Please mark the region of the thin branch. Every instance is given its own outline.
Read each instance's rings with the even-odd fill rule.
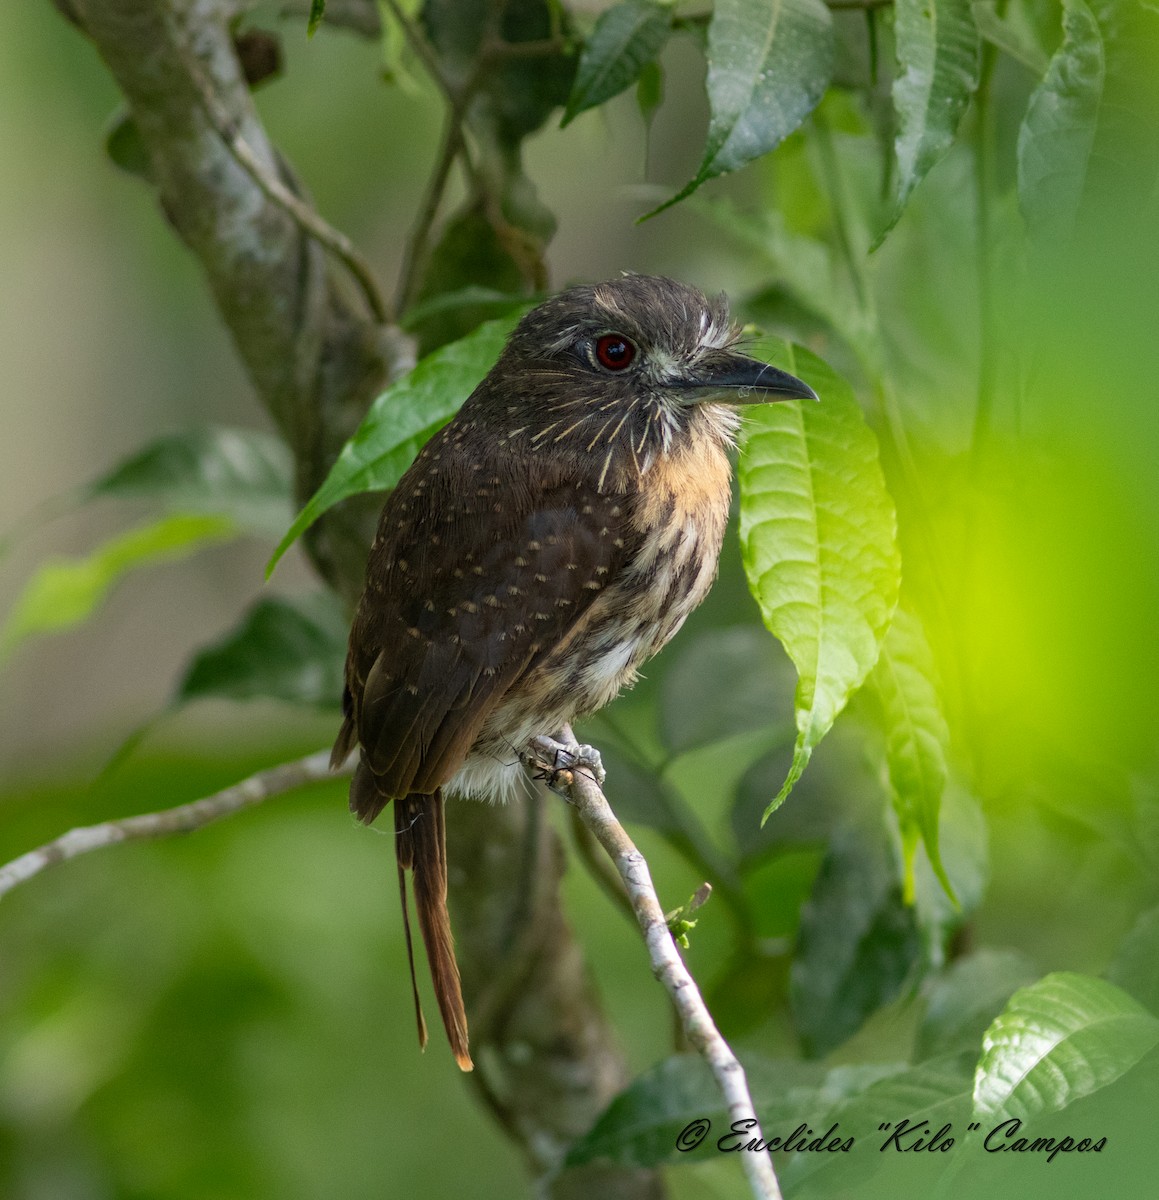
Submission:
[[[480,57],[486,62],[547,57],[556,55],[566,50],[569,44],[568,40],[561,36],[542,39],[514,42],[501,38],[490,39],[484,46]]]
[[[210,796],[174,808],[76,828],[0,867],[0,897],[52,866],[95,850],[131,841],[152,840],[195,831],[221,818],[257,805],[305,785],[332,778],[328,751],[320,751],[307,757],[259,772]]]
[[[186,55],[186,65],[202,106],[213,127],[236,159],[270,200],[284,210],[302,230],[343,263],[358,285],[375,320],[380,326],[392,320],[371,269],[350,239],[323,219],[315,210],[296,195],[273,173],[241,135],[237,124],[219,100],[201,67],[190,55]]]
[[[398,312],[404,312],[414,300],[426,260],[430,237],[454,161],[465,148],[462,127],[463,113],[457,103],[452,105],[447,117],[447,125],[438,161],[427,187],[420,212],[406,246],[395,303]]]
[[[726,1101],[731,1124],[745,1123],[740,1127],[757,1139],[764,1140],[741,1063],[718,1030],[696,984],[672,938],[645,859],[617,819],[592,772],[584,770],[555,771],[562,744],[542,736],[531,743],[531,765],[552,778],[553,786],[562,785],[585,826],[592,832],[614,862],[626,886],[649,953],[653,972],[667,991],[679,1014],[688,1041],[706,1060]],[[742,1151],[742,1165],[756,1200],[782,1200],[770,1153]],[[560,731],[565,744],[575,744],[570,728]]]
[[[583,821],[577,809],[572,805],[568,810],[572,835],[579,858],[598,887],[629,920],[635,920],[635,911],[621,879],[614,867],[597,850],[597,842],[591,830]]]
[[[483,61],[481,57],[465,82],[456,84],[444,72],[437,55],[421,26],[404,12],[397,0],[385,0],[385,6],[402,29],[408,42],[429,75],[444,94],[448,103],[447,122],[438,159],[426,190],[420,211],[406,245],[395,300],[396,310],[401,313],[413,302],[425,264],[430,237],[454,163],[460,155],[466,156],[466,144],[463,134],[463,124],[468,106],[482,78]]]

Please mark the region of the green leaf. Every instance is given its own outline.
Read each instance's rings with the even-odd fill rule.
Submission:
[[[191,662],[177,690],[176,699],[180,702],[210,697],[237,699],[272,698],[299,704],[338,706],[341,696],[349,619],[342,605],[330,592],[291,599],[263,598],[246,613],[239,625],[216,643],[200,651]]]
[[[1153,1013],[1159,1017],[1159,908],[1153,908],[1141,914],[1121,944],[1106,973],[1107,979],[1131,995]]]
[[[659,63],[653,61],[645,64],[640,73],[636,89],[636,101],[645,125],[646,130],[650,130],[653,118],[664,98],[664,73]]]
[[[453,416],[494,363],[522,312],[486,323],[471,334],[432,353],[374,401],[358,429],[342,449],[327,478],[292,523],[267,565],[267,579],[289,546],[326,511],[345,498],[365,492],[393,489],[424,443]]]
[[[855,1033],[873,1012],[896,997],[920,956],[921,946],[913,911],[903,903],[893,858],[883,831],[860,825],[843,827],[835,834],[807,904],[803,907],[797,946],[791,970],[790,1004],[805,1053],[812,1057],[823,1055]]]
[[[937,1194],[920,1172],[945,1170],[945,1154],[908,1153],[903,1173],[908,1185],[902,1190],[869,1186],[873,1176],[891,1163],[892,1158],[878,1149],[904,1121],[911,1127],[925,1121],[921,1131],[929,1137],[947,1123],[960,1130],[969,1114],[970,1092],[970,1060],[949,1056],[905,1068],[893,1066],[878,1067],[878,1079],[866,1073],[857,1082],[862,1084],[823,1115],[824,1126],[837,1121],[842,1137],[852,1135],[858,1140],[850,1154],[797,1153],[778,1175],[787,1193],[820,1197],[905,1196]]]
[[[491,0],[423,0],[420,22],[448,78],[461,80],[470,76],[487,53],[488,44],[496,35],[509,44],[559,39],[561,48],[553,52],[498,57],[480,77],[475,93],[485,101],[472,113],[472,133],[489,141],[492,135],[505,150],[516,151],[521,141],[545,122],[556,107],[565,105],[571,92],[576,63],[571,34],[570,12],[557,0],[508,0],[499,7]]]
[[[706,1160],[718,1156],[716,1141],[729,1130],[730,1116],[707,1064],[697,1055],[675,1055],[643,1073],[613,1100],[591,1129],[571,1147],[565,1163],[570,1167],[601,1159],[625,1166],[651,1167],[666,1162]],[[780,1123],[791,1121],[786,1133],[802,1120],[819,1116],[835,1097],[823,1094],[824,1074],[817,1066],[791,1061],[745,1060],[745,1068],[754,1104],[761,1117],[763,1127],[770,1132]],[[706,1118],[712,1127],[697,1148],[678,1149],[678,1136],[692,1122]]]
[[[893,213],[877,244],[898,220],[912,191],[951,147],[962,115],[979,82],[981,56],[979,39],[969,0],[897,0],[895,7],[895,35],[899,72],[892,87],[899,129],[895,143],[897,162],[897,182]]]
[[[500,236],[483,200],[477,198],[447,220],[422,272],[422,284],[414,309],[407,312],[403,324],[418,334],[420,360],[443,346],[471,334],[486,320],[498,318],[528,303],[524,274],[509,238]],[[518,297],[517,302],[498,309],[477,291],[492,291]],[[465,298],[463,303],[448,302],[456,295]],[[475,300],[467,299],[474,292]]]
[[[96,480],[44,501],[0,540],[0,556],[47,523],[97,498],[152,500],[171,512],[228,515],[242,528],[265,534],[280,534],[293,514],[292,460],[289,451],[276,436],[249,430],[213,427],[160,438],[128,457]]]
[[[528,301],[527,296],[474,285],[467,285],[448,292],[443,292],[421,301],[408,308],[399,323],[406,331],[413,331],[433,317],[468,310],[476,311],[491,319],[516,310],[525,311]]]
[[[833,71],[834,49],[831,14],[822,0],[717,0],[708,32],[708,64],[707,87],[710,110],[710,123],[704,157],[693,181],[649,215],[654,215],[689,195],[709,179],[737,169],[776,147],[803,122],[824,95]]]
[[[1019,197],[1025,219],[1040,248],[1065,250],[1081,214],[1095,223],[1141,215],[1154,200],[1159,164],[1159,140],[1155,135],[1159,114],[1159,21],[1155,12],[1134,0],[1077,0],[1063,7],[1064,42],[1052,59],[1044,81],[1031,98],[1019,137]]]
[[[705,997],[718,1029],[730,1043],[750,1035],[765,1022],[780,1016],[787,985],[788,965],[777,942],[767,953],[761,939],[754,939],[754,945],[742,944],[724,970],[714,979]],[[750,880],[746,880],[746,896],[752,900]]]
[[[311,0],[308,20],[307,33],[308,38],[312,38],[322,22],[325,12],[326,0]]]
[[[0,631],[0,662],[4,661],[18,644],[33,635],[60,631],[80,624],[87,620],[123,576],[140,567],[184,558],[209,544],[230,540],[237,535],[236,523],[224,516],[176,514],[117,536],[84,558],[50,561],[29,581]]]
[[[1120,1078],[1159,1043],[1159,1021],[1117,986],[1092,977],[1059,971],[1016,993],[985,1034],[974,1081],[974,1114],[976,1119],[1029,1118],[1059,1110]]]
[[[976,1057],[980,1049],[983,1034],[1016,990],[1033,982],[1040,975],[1032,962],[1021,953],[1010,950],[982,949],[953,963],[934,979],[928,993],[925,1012],[917,1036],[914,1055],[923,1059],[949,1053],[971,1051]]]
[[[739,780],[729,823],[746,869],[768,857],[777,857],[804,847],[825,848],[834,829],[854,813],[882,806],[882,785],[880,768],[866,755],[864,731],[850,723],[839,723],[825,740],[789,800],[767,822],[760,822],[769,798],[782,783],[791,760],[795,729],[790,723],[784,744],[754,763]],[[788,690],[785,682],[778,686],[779,695]],[[780,674],[791,675],[791,667]]]
[[[941,860],[938,847],[939,815],[947,778],[946,756],[950,734],[939,701],[933,658],[919,619],[898,607],[868,682],[878,699],[886,740],[886,754],[892,797],[900,827],[905,858],[905,891],[907,903],[914,900],[914,854],[918,837],[924,842],[931,865],[948,896],[957,900]]]
[[[989,878],[988,826],[982,807],[976,798],[951,776],[943,795],[939,823],[939,850],[946,874],[952,885],[952,893],[948,893],[932,866],[924,847],[919,845],[914,858],[914,903],[918,920],[926,935],[926,950],[931,963],[936,966],[943,963],[947,939],[981,903]]]
[[[579,114],[603,103],[632,85],[640,78],[645,67],[657,57],[671,33],[672,8],[652,0],[624,0],[601,14],[581,53],[574,82],[561,125],[565,126]]]
[[[413,20],[417,17],[422,7],[422,0],[397,0],[394,8],[384,0],[375,0],[381,29],[381,46],[384,78],[409,94],[418,97],[422,95],[422,85],[408,65],[406,54],[410,47],[403,24],[395,18],[395,10],[401,12],[404,17]]]
[[[293,471],[291,454],[279,438],[263,432],[220,427],[212,427],[161,438],[124,460],[85,489],[83,498],[142,498],[161,501],[168,509],[189,513],[216,513],[228,515],[240,526],[264,532],[281,532],[293,510]]]
[[[111,161],[121,170],[150,182],[155,182],[152,160],[135,119],[125,106],[121,106],[112,114],[105,136],[105,151]]]
[[[971,11],[979,34],[982,38],[1031,70],[1037,77],[1041,77],[1048,69],[1049,59],[1032,31],[1015,25],[1014,14],[1004,17],[998,15],[996,0],[971,0]]]
[[[769,340],[756,346],[753,353],[808,379],[821,398],[820,403],[793,401],[755,407],[743,432],[738,470],[741,494],[740,534],[746,574],[766,626],[783,644],[798,672],[795,706],[798,735],[788,777],[766,811],[765,819],[781,804],[802,773],[814,749],[875,664],[897,601],[900,568],[895,539],[896,517],[881,471],[876,442],[847,383],[807,350]]]
[[[706,1117],[712,1120],[712,1109],[725,1115],[710,1069],[700,1056],[680,1055],[665,1060],[641,1075],[615,1098],[589,1131],[570,1148],[565,1165],[574,1166],[597,1160],[609,1161],[625,1166],[654,1166],[676,1155],[677,1138],[689,1123]],[[708,1136],[700,1148],[688,1152],[699,1158],[708,1158],[713,1151],[712,1140]]]
[[[790,723],[792,718],[784,693],[779,690],[775,648],[758,626],[744,626],[709,630],[681,647],[680,653],[667,668],[660,686],[660,732],[668,749],[677,754],[724,739],[744,731]]]
[[[1081,0],[1066,0],[1063,16],[1064,41],[1051,60],[1044,80],[1031,96],[1018,136],[1018,190],[1020,206],[1031,233],[1046,241],[1069,237],[1080,209],[1095,147],[1106,78],[1104,36],[1089,7]]]

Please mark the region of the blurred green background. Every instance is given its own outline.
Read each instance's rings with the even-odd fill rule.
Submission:
[[[706,114],[694,48],[686,38],[665,52],[670,89],[648,139],[630,96],[529,143],[529,172],[560,225],[549,252],[553,286],[628,269],[669,273],[733,296],[743,313],[807,341],[857,381],[880,435],[894,420],[907,431],[912,471],[883,437],[885,468],[898,503],[907,592],[923,615],[943,678],[956,754],[989,819],[990,888],[967,933],[976,944],[1021,950],[1037,970],[1101,971],[1155,889],[1159,613],[1159,198],[1124,213],[1110,195],[1084,242],[1025,275],[1014,268],[1020,223],[1010,191],[1012,154],[999,155],[990,249],[999,376],[984,437],[975,426],[980,334],[970,145],[958,145],[922,186],[896,232],[863,266],[877,328],[867,339],[889,389],[875,389],[855,337],[832,339],[780,280],[794,269],[777,229],[739,215],[773,198],[799,234],[818,233],[832,221],[802,139],[658,219],[636,226],[635,216],[695,172]],[[518,1195],[522,1169],[438,1048],[422,1059],[414,1045],[389,840],[351,824],[338,784],[303,791],[183,840],[111,850],[54,870],[0,903],[0,1195],[22,1200]],[[191,259],[172,237],[145,188],[107,162],[101,144],[119,97],[94,51],[44,2],[7,12],[0,52],[0,530],[159,435],[215,422],[267,428]],[[123,738],[165,706],[183,664],[260,593],[269,544],[253,538],[130,578],[83,629],[28,643],[0,668],[0,861],[78,824],[177,804],[331,741],[336,718],[267,703],[195,705],[161,722],[109,777],[99,772]],[[433,154],[439,115],[431,93],[383,86],[377,47],[329,30],[308,43],[298,19],[283,26],[287,74],[258,93],[267,126],[329,220],[351,235],[386,281],[393,278]],[[671,1052],[668,1011],[632,932],[579,867],[571,869],[567,901],[635,1070]],[[703,635],[757,618],[731,543],[716,593],[612,719],[646,739],[663,682]],[[718,844],[732,844],[728,809],[736,780],[766,748],[744,734],[679,761],[672,773]],[[0,562],[0,613],[46,556],[82,552],[127,524],[123,505],[83,509],[17,542]],[[877,189],[872,134],[838,95],[824,109],[854,206]],[[905,1057],[921,1004],[910,994],[883,1010],[832,1061]],[[749,880],[775,911],[795,914],[818,864],[808,853]],[[663,897],[675,906],[702,880],[656,833],[637,830]],[[1010,151],[1033,79],[1004,59],[994,81],[1000,146]],[[728,913],[708,905],[689,956],[697,977],[709,982],[727,966]],[[670,1172],[677,1197],[735,1194],[735,1173],[716,1166]],[[849,762],[836,733],[789,804],[806,806]],[[745,1044],[771,1055],[793,1045],[783,1014],[744,1031]],[[280,589],[307,588],[310,574],[296,552],[278,570]]]

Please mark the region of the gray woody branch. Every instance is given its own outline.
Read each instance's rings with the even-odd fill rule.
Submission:
[[[538,738],[532,747],[548,774],[559,777],[583,824],[590,830],[614,862],[627,889],[638,924],[644,936],[654,974],[670,995],[689,1042],[706,1060],[726,1102],[731,1123],[743,1121],[754,1138],[764,1140],[742,1065],[718,1030],[694,980],[679,953],[667,923],[645,859],[614,814],[598,782],[590,771],[581,768],[557,773],[553,768],[562,745],[549,738]],[[769,1153],[745,1151],[740,1157],[755,1200],[781,1200],[781,1194]],[[567,727],[562,731],[565,744],[576,741]]]
[[[604,1200],[658,1200],[664,1193],[653,1172],[595,1165],[557,1174],[568,1145],[588,1129],[601,1107],[629,1081],[583,959],[556,899],[563,871],[563,850],[542,817],[542,806],[536,801],[497,808],[473,803],[461,805],[451,826],[451,886],[463,909],[460,955],[478,1065],[470,1078],[507,1132],[522,1146],[534,1173],[547,1183],[551,1200],[583,1200],[597,1194]],[[0,898],[53,866],[94,851],[132,841],[153,840],[190,832],[308,784],[333,779],[327,750],[258,773],[215,794],[181,806],[74,829],[0,867]]]
[[[319,753],[260,772],[211,796],[174,808],[76,828],[0,867],[0,897],[54,865],[68,861],[89,852],[130,841],[154,840],[194,831],[218,820],[310,783],[331,778],[328,751]]]
[[[568,1143],[590,1124],[590,1092],[613,1093],[626,1082],[581,957],[573,950],[537,990],[527,988],[526,965],[540,961],[547,949],[572,940],[559,908],[552,904],[563,871],[559,846],[542,820],[541,806],[534,801],[497,810],[482,804],[463,804],[452,826],[457,839],[471,838],[470,817],[485,814],[485,830],[498,823],[505,836],[492,840],[487,856],[465,855],[454,871],[459,892],[473,883],[485,900],[468,915],[464,978],[471,1001],[473,1030],[490,1058],[475,1075],[485,1098],[513,1136],[524,1145],[533,1168],[544,1177],[556,1170]],[[707,1061],[725,1099],[731,1122],[746,1121],[755,1139],[762,1136],[743,1068],[718,1030],[674,943],[644,858],[616,818],[599,785],[587,771],[561,772],[579,817],[608,853],[620,873],[644,937],[654,973],[671,996],[689,1041]],[[0,897],[52,866],[93,851],[129,841],[152,840],[189,832],[304,785],[332,779],[327,751],[257,773],[213,795],[175,808],[77,828],[0,867]],[[561,1176],[553,1195],[619,1197],[659,1194],[649,1172],[612,1171],[594,1167]],[[741,1160],[756,1200],[780,1200],[781,1195],[768,1153],[744,1152]],[[521,876],[521,911],[507,912],[498,889],[478,889],[478,881],[513,872]],[[526,1103],[530,1095],[554,1115],[552,1134]],[[554,763],[558,743],[540,738],[535,746],[545,764]],[[574,1074],[577,1059],[601,1076],[577,1088]],[[477,978],[484,960],[489,966],[485,985]],[[516,813],[515,821],[494,819],[502,812]],[[519,944],[520,953],[511,953],[510,939]],[[557,1085],[571,1074],[567,1088]]]
[[[413,362],[413,346],[395,327],[379,322],[330,259],[345,247],[299,211],[310,199],[271,144],[254,108],[230,36],[230,25],[246,5],[222,0],[54,0],[68,18],[91,39],[123,93],[150,159],[150,171],[164,215],[198,260],[255,389],[294,452],[299,496],[313,493],[376,394]],[[588,1127],[628,1078],[626,1062],[596,996],[580,948],[563,915],[559,893],[564,854],[555,834],[538,820],[538,804],[497,807],[459,805],[449,831],[451,906],[459,933],[459,953],[478,1064],[471,1081],[522,1148],[550,1200],[599,1195],[610,1200],[657,1200],[664,1192],[654,1172],[619,1169],[557,1172],[565,1146]],[[351,599],[359,593],[379,499],[365,496],[333,509],[307,536],[308,551],[321,572],[337,590]],[[227,802],[220,795],[186,810],[76,831],[23,859],[10,886],[67,857],[119,841],[197,827],[206,811],[222,817],[241,796],[270,797],[250,781]],[[393,893],[384,864],[383,920]]]
[[[228,27],[239,8],[225,0],[171,0],[167,3],[143,3],[139,0],[72,0],[70,14],[93,42],[124,94],[148,154],[160,205],[173,228],[198,259],[253,384],[295,455],[298,494],[311,495],[383,383],[410,362],[410,346],[395,328],[365,317],[331,270],[326,250],[283,204],[271,198],[255,178],[255,167],[303,200],[305,192],[273,148],[253,106]],[[328,580],[349,596],[360,584],[374,504],[369,502],[340,512],[315,533],[310,548]],[[254,162],[241,162],[222,125],[246,148]]]

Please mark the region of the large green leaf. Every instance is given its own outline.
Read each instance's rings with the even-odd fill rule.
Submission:
[[[562,123],[566,125],[579,114],[603,103],[635,83],[647,65],[655,60],[668,38],[672,24],[672,7],[652,0],[624,0],[601,14],[591,34],[585,42]]]
[[[719,1157],[718,1140],[729,1135],[731,1118],[707,1064],[698,1056],[677,1054],[643,1073],[614,1099],[589,1132],[572,1146],[567,1158],[568,1166],[599,1160],[627,1166],[655,1166],[665,1162],[685,1162]],[[766,1137],[786,1136],[802,1122],[820,1134],[826,1127],[825,1116],[835,1106],[897,1068],[872,1064],[837,1068],[825,1074],[818,1066],[791,1060],[767,1060],[746,1057],[745,1068],[750,1091]]]
[[[949,896],[955,895],[940,858],[938,842],[940,808],[947,779],[946,753],[950,734],[939,701],[933,658],[919,619],[899,607],[881,647],[880,655],[868,681],[878,699],[886,740],[886,754],[892,796],[900,827],[905,858],[906,899],[914,897],[914,857],[919,836],[924,843],[931,865]]]
[[[978,1119],[1029,1118],[1059,1110],[1120,1078],[1159,1043],[1159,1021],[1122,990],[1104,980],[1059,971],[1016,993],[986,1032],[974,1082],[974,1115]]]
[[[29,582],[0,630],[0,661],[4,661],[17,645],[32,635],[64,630],[85,622],[123,576],[140,567],[183,558],[209,544],[230,540],[237,535],[237,526],[228,516],[175,514],[115,537],[86,557],[46,562]]]
[[[1105,81],[1105,50],[1101,28],[1084,0],[1066,0],[1063,17],[1064,41],[1050,62],[1045,78],[1032,95],[1018,137],[1018,189],[1020,206],[1032,233],[1047,241],[1070,234],[1083,199],[1096,141]]]
[[[808,903],[804,906],[791,973],[790,999],[794,1020],[806,1054],[819,1057],[851,1036],[873,1012],[896,997],[920,956],[921,946],[913,910],[903,903],[892,855],[883,831],[860,824],[838,830],[823,862]]]
[[[842,1137],[853,1136],[857,1141],[850,1154],[795,1153],[778,1175],[787,1193],[847,1200],[862,1196],[912,1196],[938,1194],[930,1186],[929,1171],[945,1170],[947,1154],[907,1153],[898,1174],[904,1177],[904,1189],[870,1186],[875,1174],[889,1167],[896,1154],[895,1144],[907,1146],[923,1135],[928,1142],[946,1123],[960,1131],[969,1115],[970,1089],[969,1060],[958,1056],[945,1056],[907,1068],[879,1067],[878,1078],[863,1077],[862,1084],[829,1110],[823,1118],[826,1125],[836,1121]]]
[[[330,592],[290,599],[273,597],[261,599],[247,612],[239,624],[215,644],[196,653],[177,690],[177,701],[214,697],[237,699],[272,698],[300,704],[337,706],[342,694],[344,662],[349,621],[342,606]]]
[[[494,363],[520,316],[521,311],[484,324],[468,336],[436,350],[373,402],[364,420],[343,448],[325,481],[295,519],[275,551],[267,567],[267,578],[294,540],[329,509],[342,500],[362,492],[388,490],[396,484],[425,442],[451,418]]]
[[[766,818],[784,800],[803,771],[816,745],[874,666],[897,601],[901,565],[895,542],[896,517],[880,466],[876,442],[849,387],[823,361],[803,349],[770,340],[758,344],[753,352],[807,379],[821,398],[820,403],[794,401],[759,406],[745,425],[738,468],[741,494],[740,533],[745,569],[766,626],[781,641],[799,673],[795,705],[798,734],[789,775],[764,814]]]
[[[717,0],[708,32],[708,64],[707,87],[711,119],[703,159],[694,179],[656,212],[688,196],[707,180],[734,170],[773,149],[802,123],[820,100],[828,86],[833,68],[834,50],[831,15],[821,0]]]
[[[915,1047],[915,1056],[921,1058],[966,1051],[978,1052],[983,1034],[1016,990],[1033,982],[1039,975],[1032,962],[1021,953],[1010,950],[982,949],[953,963],[934,979],[928,991],[925,1013],[919,1027]]]
[[[1111,212],[1117,222],[1145,212],[1154,198],[1159,168],[1159,70],[1159,13],[1133,0],[1067,0],[1063,14],[1064,37],[1042,82],[1030,99],[1018,141],[1018,185],[1020,205],[1030,231],[1042,248],[1066,248],[1081,213],[1089,211],[1095,221],[1105,221]]]
[[[892,88],[899,127],[896,139],[897,178],[894,208],[887,230],[896,222],[914,188],[952,145],[961,116],[979,82],[981,54],[979,38],[969,0],[897,0],[895,7],[895,37],[899,71]]]
[[[171,510],[189,513],[225,513],[240,525],[264,532],[281,532],[293,510],[292,456],[281,440],[267,433],[223,427],[212,427],[160,438],[124,460],[85,489],[84,499],[100,497],[141,498],[159,501]]]
[[[282,532],[293,513],[292,459],[287,448],[276,436],[256,431],[222,427],[211,427],[162,437],[124,459],[95,480],[45,501],[0,540],[0,557],[16,542],[25,539],[48,521],[71,512],[96,498],[144,499],[176,514],[228,514],[238,526],[268,535]]]

